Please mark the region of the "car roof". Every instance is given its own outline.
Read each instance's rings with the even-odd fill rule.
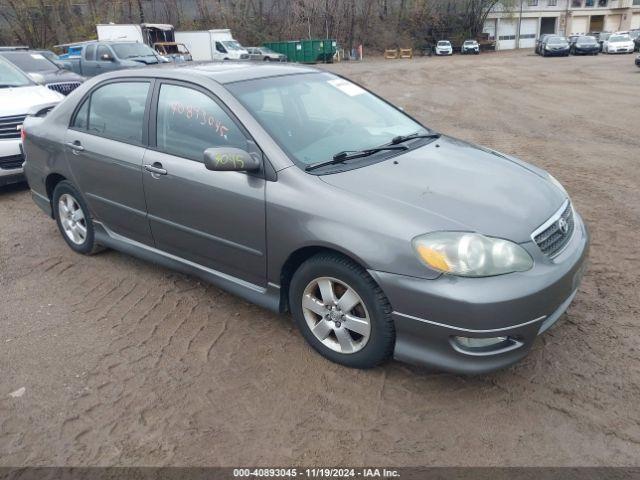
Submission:
[[[217,62],[201,63],[193,62],[173,64],[167,64],[155,67],[145,67],[138,69],[129,69],[117,71],[107,75],[114,79],[128,76],[171,77],[174,72],[177,80],[189,74],[206,77],[220,84],[225,84],[242,81],[265,78],[310,73],[318,73],[323,71],[312,67],[294,64],[281,63],[277,64],[267,63],[227,61],[223,62]]]

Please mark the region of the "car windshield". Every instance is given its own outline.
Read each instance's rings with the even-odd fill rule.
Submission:
[[[567,43],[567,41],[565,37],[559,37],[555,36],[557,37],[549,37],[547,41],[548,44],[563,44]]]
[[[12,65],[7,62],[0,59],[0,88],[15,87],[27,86],[32,85],[31,80],[24,74]]]
[[[614,43],[621,42],[630,41],[630,37],[627,35],[611,35],[608,40],[610,43]]]
[[[153,50],[145,44],[131,42],[133,43],[117,43],[111,45],[117,56],[122,59],[137,57],[156,56]]]
[[[465,45],[474,45],[478,42],[471,40],[469,40],[464,42]]]
[[[296,163],[302,167],[331,159],[335,154],[345,151],[359,151],[390,143],[395,137],[417,133],[427,133],[421,125],[396,108],[351,82],[328,73],[310,73],[267,78],[234,83],[226,86],[252,114]],[[364,161],[372,159],[368,157]]]
[[[438,44],[438,46],[449,46],[450,44],[450,42],[448,41],[439,41]]]
[[[35,72],[52,71],[59,70],[57,66],[41,54],[36,52],[3,52],[2,55],[8,60],[25,72]]]
[[[596,44],[597,42],[595,38],[596,37],[586,36],[580,36],[582,37],[578,37],[577,42],[579,44]]]
[[[222,41],[224,42],[220,42],[229,50],[234,50],[236,51],[245,49],[236,41]]]

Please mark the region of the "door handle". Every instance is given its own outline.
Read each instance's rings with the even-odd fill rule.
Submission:
[[[161,175],[167,175],[167,170],[163,168],[161,163],[157,162],[152,163],[154,164],[146,164],[144,165],[144,169],[152,173],[152,174]]]
[[[79,140],[74,142],[67,142],[66,145],[67,146],[74,152],[72,153],[76,155],[80,152],[84,151],[86,149],[80,144]]]

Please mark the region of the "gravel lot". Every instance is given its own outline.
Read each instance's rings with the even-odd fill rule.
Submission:
[[[371,371],[353,371],[327,362],[308,347],[287,317],[279,317],[199,281],[109,250],[92,258],[76,255],[65,245],[53,222],[39,212],[24,186],[0,189],[0,465],[430,465],[640,465],[640,290],[637,283],[640,264],[640,74],[631,55],[545,59],[526,52],[506,52],[467,57],[376,60],[327,67],[359,81],[438,130],[509,153],[549,170],[565,185],[594,235],[589,269],[575,302],[557,326],[540,338],[531,354],[519,365],[491,375],[471,378],[438,373],[393,362]],[[25,387],[21,397],[9,394]]]

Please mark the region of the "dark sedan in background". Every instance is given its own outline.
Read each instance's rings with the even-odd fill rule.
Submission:
[[[600,46],[596,38],[592,36],[574,36],[570,38],[570,53],[574,55],[598,55],[600,50]]]
[[[85,81],[84,77],[68,70],[62,68],[45,56],[42,52],[34,50],[26,50],[18,49],[16,50],[4,50],[0,51],[0,55],[24,72],[37,83],[43,85],[64,95],[67,95]]]
[[[540,54],[545,57],[550,56],[568,56],[570,51],[570,46],[568,41],[566,37],[562,36],[552,35],[553,36],[548,36],[543,39],[540,45]]]

